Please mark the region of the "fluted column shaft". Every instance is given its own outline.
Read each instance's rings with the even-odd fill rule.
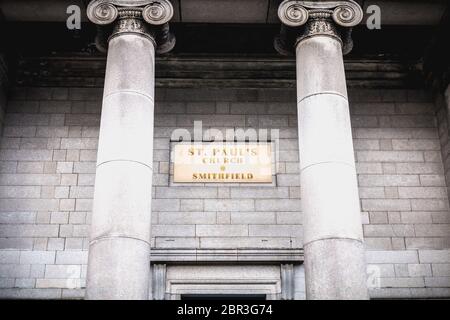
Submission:
[[[148,299],[150,264],[149,258],[150,249],[151,209],[153,151],[155,45],[154,35],[142,18],[142,8],[118,8],[116,17],[114,12],[108,16],[108,7],[95,7],[95,1],[87,11],[91,19],[97,13],[106,17],[117,19],[114,31],[109,41],[97,162],[96,176],[88,262],[86,299]]]
[[[311,7],[309,2],[302,6],[302,1],[285,1],[280,6],[279,14],[281,19],[290,17],[304,26],[296,41],[298,121],[302,210],[304,218],[304,240],[306,291],[307,299],[368,299],[361,219],[350,118],[343,59],[341,34],[332,17],[337,8],[321,7],[321,2],[313,3],[320,7]],[[349,1],[340,1],[342,5]],[[285,10],[295,10],[289,13]]]

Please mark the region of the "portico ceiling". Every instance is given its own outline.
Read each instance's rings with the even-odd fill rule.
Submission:
[[[157,60],[157,85],[178,87],[203,85],[221,87],[227,86],[284,87],[295,87],[295,70],[294,57],[281,57],[274,49],[273,40],[280,31],[280,24],[276,11],[281,0],[171,0],[176,12],[170,26],[178,41],[173,51]],[[80,79],[86,79],[86,75],[90,76],[88,86],[102,85],[104,74],[105,55],[95,49],[94,39],[97,32],[96,25],[88,22],[85,12],[87,0],[0,0],[0,39],[0,44],[10,61],[10,70],[16,73],[16,81],[24,85],[53,85],[58,82],[67,85],[76,85]],[[386,86],[413,87],[423,84],[418,72],[423,65],[423,61],[432,61],[433,70],[447,70],[448,51],[444,50],[448,37],[444,33],[448,29],[443,22],[448,20],[448,0],[357,0],[365,9],[373,3],[381,7],[381,30],[370,30],[363,25],[354,28],[352,35],[355,45],[352,52],[345,58],[349,86],[382,87]],[[80,31],[66,29],[67,7],[74,4],[81,6],[84,24]],[[428,53],[431,45],[439,47],[431,57]]]
[[[173,22],[202,23],[254,23],[267,24],[279,23],[277,16],[277,7],[282,0],[172,0],[175,11]],[[382,25],[409,25],[422,26],[437,25],[440,21],[447,5],[448,0],[359,0],[364,9],[373,4],[380,6],[381,11]],[[78,5],[83,9],[90,0],[0,0],[1,18],[7,21],[46,22],[61,22],[67,19],[66,9],[70,5]],[[87,19],[83,11],[82,19],[86,23]]]

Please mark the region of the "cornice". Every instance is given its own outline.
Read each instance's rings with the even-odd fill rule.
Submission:
[[[214,262],[239,262],[248,263],[249,261],[262,263],[266,262],[291,263],[302,263],[304,259],[303,249],[279,249],[275,248],[271,249],[262,249],[257,248],[253,249],[196,249],[159,248],[152,248],[150,252],[150,259],[151,263],[173,262],[172,261],[189,263]]]
[[[176,56],[161,56],[156,59],[156,86],[162,88],[296,88],[295,58],[281,58],[276,56],[260,57],[226,57],[206,56],[202,57]],[[15,85],[27,86],[103,87],[105,68],[105,56],[70,55],[58,56],[32,57],[24,58],[19,61]],[[413,71],[410,67],[416,65],[417,61],[406,61],[392,57],[362,57],[360,58],[345,59],[345,64],[347,83],[349,87],[368,88],[416,88],[421,86],[419,71]]]

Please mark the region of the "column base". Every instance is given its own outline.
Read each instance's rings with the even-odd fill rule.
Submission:
[[[88,273],[86,299],[91,300],[147,300],[149,295],[148,288],[148,282],[150,270],[150,244],[141,240],[129,238],[118,237],[116,238],[108,238],[97,241],[91,244],[89,250]]]
[[[306,291],[306,299],[315,300],[364,300],[368,299],[367,280],[365,262],[365,251],[363,243],[357,240],[351,239],[343,239],[336,238],[332,239],[317,240],[304,245],[305,261]]]

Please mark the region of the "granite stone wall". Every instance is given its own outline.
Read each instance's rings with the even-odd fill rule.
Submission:
[[[157,89],[156,94],[153,193],[152,216],[152,246],[159,248],[215,249],[236,248],[302,248],[302,221],[298,162],[297,123],[295,90],[213,89]],[[85,284],[89,226],[90,222],[101,105],[101,89],[73,88],[15,88],[9,100],[0,145],[0,297],[41,298],[82,298]],[[361,90],[350,90],[350,99],[362,212],[372,297],[450,297],[450,214],[438,126],[438,109],[425,92],[412,90]],[[175,185],[171,183],[170,140],[173,130],[180,128],[192,129],[194,122],[202,120],[203,129],[258,128],[279,130],[279,152],[275,185]]]

